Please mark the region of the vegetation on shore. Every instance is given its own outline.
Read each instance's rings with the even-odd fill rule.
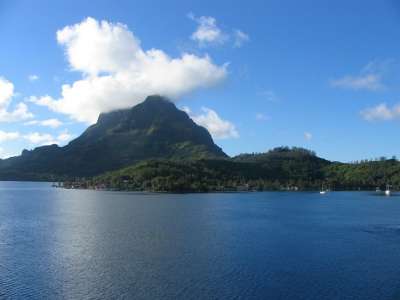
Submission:
[[[65,182],[66,187],[77,187],[99,189],[166,192],[199,192],[222,191],[252,191],[275,190],[318,190],[322,186],[336,190],[374,190],[378,188],[384,189],[388,183],[395,189],[400,188],[400,162],[394,158],[348,163],[331,162],[318,157],[314,152],[300,148],[279,147],[265,153],[257,154],[245,154],[229,159],[172,160],[150,160],[141,162],[129,167],[84,180]]]

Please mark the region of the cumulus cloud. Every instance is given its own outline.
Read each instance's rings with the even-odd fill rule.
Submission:
[[[28,77],[29,81],[34,82],[32,81],[37,81],[39,78],[39,76],[35,74],[30,75]]]
[[[248,42],[250,38],[249,39],[249,35],[240,30],[236,29],[235,29],[233,33],[234,35],[234,47],[239,48],[246,42]]]
[[[11,140],[15,140],[19,138],[20,136],[19,132],[8,132],[0,130],[0,143]]]
[[[213,17],[209,16],[205,16],[195,17],[193,13],[189,13],[188,16],[191,20],[195,21],[198,25],[196,29],[192,34],[190,38],[194,41],[197,42],[200,47],[212,46],[221,45],[233,39],[233,47],[239,48],[246,42],[250,41],[249,35],[242,31],[243,30],[235,29],[228,33],[223,31],[217,24],[217,20]]]
[[[185,106],[181,109],[184,111],[191,117],[193,121],[199,125],[205,127],[209,131],[213,138],[217,139],[221,139],[238,138],[239,134],[234,124],[226,120],[223,120],[214,110],[204,107],[202,107],[203,114],[194,115],[189,108]]]
[[[88,18],[80,23],[63,28],[57,32],[57,42],[64,47],[66,56],[72,70],[82,72],[82,78],[70,84],[64,84],[61,89],[61,96],[58,100],[49,96],[29,98],[31,102],[49,107],[51,110],[69,115],[75,120],[91,124],[95,122],[99,113],[133,106],[144,100],[147,95],[159,94],[176,100],[183,95],[196,89],[210,87],[224,80],[227,75],[227,64],[218,66],[214,64],[209,56],[199,56],[187,53],[183,53],[180,57],[172,58],[161,50],[155,49],[146,50],[142,49],[139,39],[123,24],[104,21],[100,22],[92,18]]]
[[[33,117],[33,114],[29,112],[28,108],[26,104],[21,102],[17,104],[14,108],[10,110],[10,106],[13,96],[15,96],[14,87],[13,83],[4,78],[0,77],[0,122],[14,122],[28,119]]]
[[[215,45],[222,44],[226,42],[229,38],[227,34],[226,34],[217,26],[217,22],[215,18],[208,16],[201,16],[197,18],[192,14],[188,14],[189,18],[196,22],[197,22],[198,26],[195,32],[192,32],[191,39],[199,43],[200,46]]]
[[[57,128],[63,125],[63,123],[59,120],[55,118],[51,118],[49,119],[44,120],[38,121],[40,120],[34,120],[23,123],[27,126],[35,125],[49,127],[53,128]]]
[[[392,107],[391,108],[386,105],[386,103],[382,103],[374,107],[370,107],[363,110],[360,113],[363,118],[368,121],[387,121],[396,119],[400,119],[400,104],[396,105]]]
[[[310,141],[313,137],[312,133],[308,132],[304,132],[304,136],[305,140]]]

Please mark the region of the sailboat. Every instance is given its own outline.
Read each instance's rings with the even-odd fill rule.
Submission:
[[[386,196],[390,196],[391,195],[390,186],[388,183],[386,186],[385,194]]]
[[[320,194],[326,194],[327,190],[325,188],[324,190],[324,185],[321,186]]]

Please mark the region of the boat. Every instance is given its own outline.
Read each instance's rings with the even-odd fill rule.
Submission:
[[[386,187],[385,194],[386,196],[390,196],[391,195],[390,186],[391,185],[387,185]]]
[[[322,194],[326,194],[327,190],[324,188],[324,184],[323,186],[322,184],[320,192],[318,193]]]

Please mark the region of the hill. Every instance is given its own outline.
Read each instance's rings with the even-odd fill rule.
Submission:
[[[278,147],[267,152],[254,154],[244,154],[228,159],[208,159],[180,161],[170,160],[156,160],[144,161],[129,167],[100,175],[89,180],[80,182],[84,187],[95,188],[107,188],[121,190],[184,192],[190,192],[262,190],[318,190],[323,185],[335,190],[374,190],[378,187],[383,190],[388,183],[395,189],[400,189],[400,162],[395,159],[383,159],[350,163],[331,162],[317,156],[313,151],[296,147]],[[68,187],[74,183],[67,183]]]
[[[291,189],[318,189],[325,179],[324,174],[324,168],[330,165],[330,162],[318,157],[311,151],[300,148],[279,147],[265,153],[240,155],[231,159],[204,159],[193,161],[155,160],[142,162],[132,166],[96,177],[89,181],[85,182],[85,186],[98,187],[104,187],[116,189],[157,191],[191,192],[245,190],[270,190]]]

